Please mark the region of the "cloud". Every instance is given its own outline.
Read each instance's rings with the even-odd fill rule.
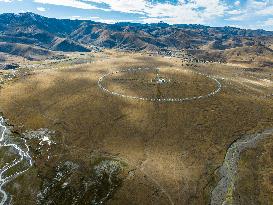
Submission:
[[[87,3],[77,0],[59,0],[55,1],[55,0],[54,1],[50,0],[34,0],[34,2],[44,4],[49,4],[61,6],[74,7],[74,8],[85,9],[91,10],[92,9],[99,9],[95,6],[93,6]]]
[[[243,21],[249,18],[248,14],[245,13],[241,15],[232,16],[224,20],[233,21]]]
[[[240,6],[241,2],[240,4],[240,1],[237,1],[235,2],[234,3],[235,6]]]
[[[37,3],[59,5],[66,6],[83,9],[97,9],[107,11],[122,12],[120,13],[134,14],[142,16],[143,22],[157,22],[162,20],[168,23],[202,23],[218,16],[223,16],[224,12],[227,8],[225,4],[220,0],[178,0],[177,4],[165,3],[159,3],[161,2],[153,3],[152,1],[144,0],[78,0],[60,0],[56,1],[48,0],[33,0]],[[100,7],[102,5],[107,6],[107,9]]]
[[[236,24],[248,25],[259,21],[262,22],[266,18],[273,16],[273,0],[248,0],[244,1],[238,0],[231,2],[227,0],[177,0],[173,3],[175,1],[151,0],[55,0],[31,0],[37,3],[48,4],[71,7],[90,10],[102,10],[108,12],[115,12],[115,14],[129,16],[133,13],[132,17],[136,22],[147,23],[153,23],[161,21],[172,24],[190,23],[191,24],[201,24],[215,22],[220,22],[224,24],[230,21]],[[118,20],[106,19],[95,19],[94,20],[105,22],[118,22]],[[4,0],[7,1],[11,0]]]
[[[149,8],[149,1],[145,0],[84,0],[87,2],[102,4],[104,4],[108,5],[110,11],[116,11],[126,13],[145,14],[145,9],[146,11],[148,6]]]
[[[268,5],[268,1],[262,1],[250,0],[249,2],[249,6],[253,8],[259,8],[257,9],[265,7]]]
[[[244,13],[240,10],[229,10],[231,11],[227,11],[226,13],[232,15],[238,15]]]
[[[266,7],[260,10],[256,11],[256,14],[261,15],[272,15],[273,17],[273,6],[268,6],[270,7]]]
[[[37,10],[43,12],[45,12],[47,10],[43,7],[37,7]]]
[[[259,22],[263,22],[263,18],[271,16],[273,16],[273,1],[271,0],[248,0],[244,6],[243,8],[239,3],[240,7],[236,6],[234,10],[234,8],[227,11],[226,12],[226,16],[225,20],[232,21],[241,21],[241,23],[245,23],[248,22],[252,24],[252,25],[256,25],[255,23]],[[234,5],[237,4],[235,1]],[[263,25],[259,26],[262,27]]]
[[[273,18],[268,18],[270,19],[267,19],[264,23],[265,26],[272,26],[273,24]]]
[[[108,19],[104,19],[100,17],[96,16],[87,17],[75,16],[70,16],[70,19],[77,20],[90,20],[94,21],[99,22],[110,24],[113,24],[119,22],[134,22],[131,20],[120,20]]]
[[[0,2],[10,3],[15,1],[13,0],[0,0]],[[20,2],[24,0],[18,0],[16,1],[20,1]]]
[[[108,4],[111,10],[116,11],[127,13],[135,13],[142,14],[147,17],[145,21],[157,21],[161,19],[165,20],[167,22],[173,23],[190,22],[194,21],[195,22],[203,22],[204,20],[212,18],[216,16],[220,16],[224,14],[225,6],[220,0],[193,0],[189,1],[179,0],[177,4],[165,3],[152,3],[151,1],[143,0],[87,0],[89,1],[103,2]]]

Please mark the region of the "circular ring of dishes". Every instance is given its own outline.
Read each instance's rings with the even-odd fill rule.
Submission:
[[[111,72],[104,75],[99,78],[98,83],[99,88],[103,90],[103,91],[112,95],[130,99],[138,100],[156,102],[154,101],[161,102],[181,102],[197,100],[210,97],[215,95],[221,91],[222,86],[220,82],[215,77],[198,72],[193,72],[196,74],[201,75],[215,82],[216,84],[216,88],[210,92],[204,95],[187,97],[163,97],[165,98],[157,97],[147,97],[137,96],[122,94],[122,93],[110,90],[106,87],[103,84],[104,81],[111,76],[121,73],[129,73],[146,72],[150,70],[155,71],[155,70],[159,71],[159,69],[149,68],[128,68],[130,69],[125,69],[118,71]],[[152,81],[156,84],[163,84],[171,82],[171,79],[161,77],[157,75],[158,76],[150,81]],[[180,69],[175,69],[178,70]]]

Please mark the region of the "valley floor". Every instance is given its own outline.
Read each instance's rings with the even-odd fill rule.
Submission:
[[[14,131],[27,141],[33,161],[33,165],[26,174],[21,175],[4,187],[12,198],[13,204],[90,204],[157,204],[199,204],[210,204],[213,191],[221,179],[220,168],[231,145],[237,140],[246,135],[254,135],[267,129],[273,128],[273,89],[272,68],[268,67],[256,70],[250,65],[207,63],[186,63],[177,58],[167,58],[140,53],[126,53],[109,50],[85,57],[85,61],[74,60],[81,57],[74,54],[73,60],[52,63],[37,62],[27,66],[9,79],[4,77],[0,95],[0,110],[13,126]],[[238,161],[238,171],[234,185],[227,195],[230,204],[271,204],[273,188],[272,178],[273,146],[273,134],[241,152]],[[210,75],[221,84],[221,91],[209,97],[180,102],[143,101],[135,99],[125,98],[105,92],[98,85],[98,80],[105,74],[131,68],[159,68],[167,76],[172,76],[176,83],[157,86],[147,79],[154,79],[154,74],[140,75],[141,81],[127,83],[123,80],[133,79],[126,73],[119,73],[116,79],[108,77],[104,83],[107,88],[130,95],[145,96],[198,96],[209,93],[217,88],[217,83],[205,77]],[[204,77],[194,76],[196,72],[203,73]],[[9,71],[3,71],[2,75],[10,74]],[[45,133],[49,134],[47,138],[41,138]],[[247,180],[246,175],[250,178],[251,182]],[[255,164],[260,165],[255,170]],[[251,203],[250,196],[255,202]]]

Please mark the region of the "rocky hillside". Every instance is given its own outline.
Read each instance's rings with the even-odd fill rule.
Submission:
[[[16,56],[20,56],[25,58],[29,60],[41,60],[49,58],[53,56],[54,55],[51,51],[34,46],[30,46],[25,44],[13,43],[0,42],[0,52],[5,53],[7,53]],[[6,57],[2,55],[4,59]]]
[[[78,51],[85,52],[90,50],[77,42],[70,40],[72,39],[67,38],[69,34],[80,26],[80,22],[76,21],[51,19],[44,17],[31,13],[24,13],[19,15],[13,14],[4,14],[0,15],[0,42],[18,43],[31,45],[35,45],[45,49],[61,51]]]
[[[213,27],[198,25],[169,25],[164,23],[150,24],[126,23],[106,24],[92,21],[60,19],[48,18],[31,13],[14,14],[9,13],[0,15],[0,42],[25,44],[55,51],[65,51],[63,52],[78,51],[83,52],[90,51],[95,46],[107,48],[117,48],[127,50],[137,50],[158,51],[162,49],[171,49],[178,50],[182,49],[197,50],[214,50],[221,51],[234,48],[263,44],[269,47],[272,46],[273,32],[261,30],[248,30],[230,27]]]

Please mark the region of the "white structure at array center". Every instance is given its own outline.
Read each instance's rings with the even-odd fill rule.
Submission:
[[[196,100],[213,96],[220,92],[222,86],[221,84],[215,77],[204,74],[197,72],[193,72],[199,75],[201,75],[212,80],[212,81],[216,82],[216,89],[207,94],[198,96],[188,97],[175,98],[171,97],[170,98],[166,97],[163,98],[149,97],[133,96],[120,93],[109,89],[103,85],[103,82],[110,77],[120,73],[132,73],[134,74],[139,72],[156,71],[154,70],[159,71],[159,69],[149,68],[129,68],[131,69],[127,69],[108,73],[100,77],[98,81],[98,85],[103,91],[112,95],[113,95],[125,98],[139,100],[148,101],[169,102],[180,102]],[[161,76],[157,73],[156,78],[152,79],[150,81],[159,85],[167,84],[168,83],[172,80]]]
[[[158,73],[156,77],[156,78],[151,80],[151,82],[156,82],[158,84],[164,84],[170,82],[170,79],[165,79],[167,78],[161,77]]]

